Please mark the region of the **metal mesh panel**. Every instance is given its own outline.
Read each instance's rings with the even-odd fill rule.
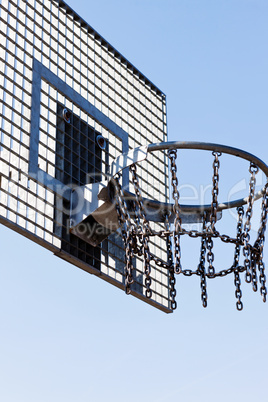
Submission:
[[[121,239],[114,233],[96,249],[70,235],[68,231],[68,193],[73,185],[81,185],[99,180],[97,173],[107,174],[112,160],[121,153],[145,143],[166,141],[166,107],[164,94],[157,88],[62,1],[20,0],[2,0],[0,7],[0,179],[0,221],[76,265],[101,277],[119,287],[123,288],[124,278],[124,252]],[[144,189],[143,195],[163,201],[167,200],[168,163],[163,153],[162,157],[150,156],[148,165],[140,170],[141,185]],[[169,295],[168,274],[159,267],[152,268],[153,296],[149,302],[144,296],[143,269],[141,262],[136,258],[136,282],[133,289],[135,295],[163,310],[169,311]],[[151,247],[151,251],[164,259],[166,254],[165,241],[158,240]],[[96,147],[96,137],[99,133],[107,140],[108,146],[104,152]],[[62,118],[62,108],[67,108],[71,113],[71,124],[66,124]],[[128,183],[126,175],[123,182]]]

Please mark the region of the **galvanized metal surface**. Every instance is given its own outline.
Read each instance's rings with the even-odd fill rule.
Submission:
[[[268,166],[262,160],[250,153],[234,147],[211,143],[197,142],[179,141],[177,142],[166,142],[148,145],[147,147],[142,149],[142,153],[138,148],[136,152],[132,151],[118,157],[114,164],[114,175],[117,168],[120,171],[128,167],[133,163],[137,163],[145,160],[149,154],[157,151],[183,149],[192,149],[224,153],[244,159],[255,164],[263,171],[268,179]],[[182,214],[195,214],[198,216],[205,211],[209,212],[211,209],[211,204],[199,205],[188,205],[180,204],[180,209]],[[228,209],[235,208],[248,203],[248,196],[234,201],[220,202],[217,208],[218,212]],[[254,200],[260,199],[264,193],[264,189],[255,194]],[[170,211],[173,209],[172,204],[167,204],[164,208]],[[135,159],[133,155],[138,155]]]
[[[106,169],[118,155],[146,143],[166,140],[166,104],[165,95],[71,9],[63,1],[39,0],[28,2],[13,0],[2,0],[0,6],[0,94],[1,127],[0,152],[0,222],[10,227],[75,265],[112,283],[120,288],[124,288],[124,258],[122,240],[114,235],[97,247],[88,246],[78,237],[70,234],[68,221],[72,188],[90,183],[80,179],[87,173],[82,165],[91,165],[104,176],[108,173]],[[154,306],[167,312],[171,312],[168,285],[168,274],[160,267],[153,267],[153,296],[151,300],[146,300],[140,262],[137,257],[134,295]],[[77,139],[85,136],[83,131],[92,131],[108,140],[108,150],[103,152],[101,159],[96,163],[87,159],[84,155],[92,151],[83,143],[78,143]],[[152,158],[143,180],[148,185],[148,196],[151,192],[153,177],[161,182],[161,200],[167,201],[167,160],[164,156],[156,159],[161,168],[155,172]],[[79,127],[63,118],[58,105],[69,110]],[[165,240],[155,246],[157,256],[165,255]],[[125,169],[124,180],[128,183],[128,173]],[[61,168],[64,179],[60,178]]]
[[[133,262],[134,255],[139,255],[143,257],[147,288],[146,297],[151,298],[151,275],[150,265],[152,261],[170,273],[170,282],[171,308],[176,310],[177,304],[175,298],[176,294],[174,274],[189,276],[196,275],[200,276],[201,298],[203,307],[207,307],[207,291],[206,278],[214,279],[234,273],[235,295],[237,300],[236,305],[238,312],[243,309],[240,275],[240,273],[245,272],[245,281],[252,284],[253,292],[258,291],[258,281],[261,285],[260,292],[264,303],[266,302],[267,292],[266,284],[265,267],[263,259],[263,250],[267,220],[268,180],[263,191],[262,205],[258,235],[255,243],[251,239],[251,221],[253,213],[253,206],[255,199],[256,175],[259,171],[259,167],[251,160],[249,170],[250,174],[248,202],[245,215],[246,219],[243,224],[244,209],[241,205],[237,209],[237,232],[236,239],[221,233],[216,228],[217,222],[219,185],[220,151],[215,151],[213,147],[212,197],[210,212],[204,211],[202,230],[188,230],[182,227],[179,199],[180,195],[178,188],[177,165],[177,149],[167,148],[170,161],[171,180],[174,218],[173,229],[169,227],[168,216],[166,212],[165,230],[156,233],[150,225],[147,216],[141,189],[137,175],[137,167],[134,162],[130,167],[132,174],[132,183],[135,189],[134,218],[130,215],[119,180],[120,174],[115,177],[116,197],[118,219],[124,241],[126,256],[126,275],[125,286],[127,294],[131,293]],[[200,262],[196,270],[188,269],[183,269],[181,259],[181,239],[182,235],[201,239]],[[219,239],[225,243],[235,244],[233,265],[229,268],[221,270],[216,270],[214,263],[214,239]],[[155,258],[150,251],[150,240],[155,236],[166,238],[168,254],[166,260]],[[240,263],[240,251],[243,247],[243,252],[242,263]]]

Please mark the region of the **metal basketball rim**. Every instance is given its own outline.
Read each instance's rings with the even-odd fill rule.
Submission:
[[[141,157],[137,157],[139,150],[135,150],[123,156],[125,163],[121,165],[116,161],[117,172],[112,180],[115,187],[115,201],[118,220],[126,252],[125,263],[125,289],[127,294],[131,294],[131,286],[133,282],[133,260],[136,254],[143,259],[146,291],[146,297],[150,298],[152,294],[151,288],[150,265],[152,261],[157,265],[167,269],[169,273],[171,304],[173,310],[177,308],[175,280],[175,274],[182,274],[186,276],[198,275],[200,279],[202,306],[207,307],[207,288],[206,279],[220,277],[233,273],[234,277],[236,304],[238,311],[243,309],[240,273],[245,272],[245,281],[252,284],[253,291],[257,292],[259,280],[261,297],[265,303],[267,292],[266,286],[265,267],[263,260],[263,251],[267,219],[268,199],[268,182],[260,192],[255,193],[256,175],[260,169],[268,180],[268,166],[261,160],[252,154],[236,148],[218,144],[198,142],[164,142],[166,143],[152,144],[147,146]],[[212,201],[210,205],[179,205],[179,199],[178,182],[176,160],[178,149],[194,149],[211,151],[213,156]],[[137,172],[137,164],[146,159],[147,155],[156,151],[167,151],[170,162],[170,167],[173,204],[162,203],[142,199]],[[232,155],[246,160],[250,162],[249,170],[250,174],[249,191],[248,197],[229,202],[218,203],[219,169],[220,165],[219,158],[222,153]],[[183,270],[181,264],[181,253],[180,238],[185,235],[194,238],[200,237],[201,241],[200,250],[200,260],[196,270]],[[213,238],[217,238],[226,243],[232,243],[235,247],[233,264],[230,268],[216,272],[214,265]],[[222,210],[237,208],[237,234],[235,239],[216,230],[216,224]],[[156,259],[150,251],[150,239],[153,235],[166,239],[167,249],[167,261]],[[251,221],[254,202],[262,197],[260,224],[256,240],[252,245],[250,242]],[[146,213],[146,206],[153,206],[161,210],[163,218],[158,220],[164,222],[165,228],[157,232],[152,229]],[[202,216],[202,230],[187,230],[182,227],[182,218],[184,213]],[[129,167],[135,194],[131,194],[123,190],[120,181],[121,171]],[[242,249],[243,265],[239,264]],[[170,228],[172,221],[174,229]],[[247,205],[245,212],[243,205]]]

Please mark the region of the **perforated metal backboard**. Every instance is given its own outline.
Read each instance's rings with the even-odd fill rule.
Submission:
[[[116,232],[96,247],[80,239],[69,231],[70,194],[73,188],[100,181],[109,174],[112,161],[122,153],[141,145],[167,140],[165,95],[156,87],[80,17],[62,1],[43,0],[1,0],[0,9],[0,176],[0,222],[50,250],[56,255],[120,288],[124,288],[124,251],[121,239]],[[162,310],[170,313],[169,283],[168,272],[152,264],[152,299],[145,298],[143,266],[137,256],[135,261],[136,271],[132,294]],[[162,201],[167,201],[168,163],[164,154],[161,158],[150,157],[147,168],[142,170],[141,179],[147,191],[142,195]],[[160,239],[150,249],[160,258],[166,255],[166,243]],[[100,134],[106,139],[105,150],[99,147],[96,140]],[[123,179],[127,186],[128,176],[127,170]]]

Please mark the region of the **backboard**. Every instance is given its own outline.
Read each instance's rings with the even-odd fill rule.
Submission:
[[[70,232],[70,205],[71,195],[74,190],[88,184],[98,183],[109,174],[113,160],[121,154],[139,146],[167,140],[165,95],[65,3],[61,1],[43,0],[2,0],[0,7],[0,175],[0,222],[34,241],[70,263],[124,290],[124,276],[125,254],[121,237],[115,232],[97,246],[92,245]],[[132,295],[166,312],[171,312],[169,279],[167,270],[152,264],[152,299],[146,298],[142,262],[135,257],[135,275]],[[168,161],[164,153],[159,156],[151,155],[146,168],[141,171],[140,179],[147,187],[143,195],[164,202],[168,202]],[[159,258],[166,257],[166,242],[161,239],[154,239],[150,250]],[[123,183],[127,188],[129,171],[123,173]]]

